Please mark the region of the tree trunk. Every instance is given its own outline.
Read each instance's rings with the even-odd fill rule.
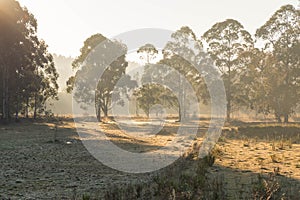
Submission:
[[[288,123],[289,119],[289,115],[287,114],[285,114],[284,117],[284,123]]]
[[[104,117],[108,117],[108,109],[106,107],[104,110]]]
[[[231,96],[232,98],[231,91],[232,93],[231,88],[231,69],[229,66],[228,79],[229,79],[228,82],[228,86],[227,101],[227,120],[230,121],[231,119],[231,112],[232,104],[232,100]]]
[[[6,95],[5,80],[5,70],[3,71],[2,84],[2,118],[5,119],[6,119]]]
[[[182,120],[182,114],[183,106],[182,108],[183,104],[183,99],[182,95],[183,97],[182,90],[182,85],[181,76],[179,73],[178,77],[179,81],[179,88],[178,92],[179,92],[178,96],[179,100],[178,111],[179,117],[178,122],[181,122]]]
[[[182,117],[182,113],[180,104],[179,103],[178,112],[179,116],[178,119],[179,117],[178,122],[181,122]]]
[[[26,97],[26,102],[25,113],[25,117],[28,118],[29,118],[29,110],[28,112],[29,106],[29,97]]]
[[[100,105],[96,105],[96,113],[98,122],[101,122],[101,109]]]
[[[140,116],[139,115],[139,107],[138,102],[136,97],[135,100],[135,107],[136,111],[135,109],[136,113],[136,117]]]
[[[101,119],[101,101],[99,100],[100,96],[98,89],[95,94],[95,103],[96,115],[98,122],[99,122],[103,121]]]
[[[34,98],[34,114],[33,118],[36,119],[37,115],[37,96],[35,93]]]
[[[17,99],[16,106],[15,119],[16,123],[19,119],[19,115],[18,117],[19,113],[19,96],[17,93]]]
[[[186,120],[187,116],[187,112],[186,109],[187,111],[186,100],[186,93],[185,88],[186,90],[185,85],[185,83],[183,83],[182,86],[182,92],[183,96],[182,94],[183,109],[183,118],[185,122]]]
[[[10,103],[9,105],[10,100],[9,89],[8,85],[8,81],[7,79],[6,90],[6,115],[8,120],[12,119],[11,118],[10,111]]]
[[[6,112],[7,110],[6,105],[7,107],[6,103],[7,105],[6,98],[6,74],[5,76],[6,72],[5,67],[3,71],[2,84],[2,119],[6,120],[7,116],[7,113]]]
[[[230,98],[228,98],[227,103],[227,120],[230,121],[231,119],[231,102]]]
[[[275,118],[276,118],[278,123],[281,123],[282,122],[281,117],[279,114],[275,114]]]

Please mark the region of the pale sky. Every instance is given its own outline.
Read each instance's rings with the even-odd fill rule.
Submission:
[[[79,51],[86,39],[93,34],[100,33],[107,37],[113,37],[127,31],[143,28],[160,28],[175,31],[182,26],[190,26],[199,38],[202,34],[217,22],[223,21],[229,18],[235,19],[242,23],[246,29],[253,35],[256,29],[263,25],[277,9],[286,4],[298,5],[298,0],[216,0],[126,0],[84,0],[19,0],[22,6],[26,6],[29,10],[38,19],[38,33],[41,38],[45,40],[49,47],[49,52],[74,57],[79,55]]]

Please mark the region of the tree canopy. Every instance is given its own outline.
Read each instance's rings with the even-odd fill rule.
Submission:
[[[126,95],[129,90],[134,88],[136,84],[128,75],[125,75],[125,71],[128,63],[125,59],[127,48],[125,45],[118,41],[113,41],[108,39],[101,34],[95,34],[88,38],[84,43],[84,45],[81,49],[81,54],[73,61],[73,68],[79,68],[75,76],[70,77],[67,83],[69,93],[76,87],[74,94],[75,99],[78,103],[82,103],[86,105],[89,105],[95,101],[96,114],[99,121],[101,121],[101,110],[104,114],[104,118],[108,116],[108,112],[111,108],[112,104],[112,98],[114,95],[114,103],[123,104],[121,95]],[[122,84],[117,84],[119,80],[123,80]],[[92,93],[95,92],[95,97]]]
[[[283,116],[286,123],[289,117],[300,102],[300,56],[299,52],[300,32],[300,11],[295,8],[291,5],[286,5],[281,7],[278,11],[276,11],[266,23],[256,31],[256,35],[257,39],[262,40],[265,45],[262,51],[272,55],[272,72],[264,75],[269,78],[269,82],[264,85],[266,86],[271,85],[271,91],[266,96],[266,101],[268,102],[268,106],[274,113],[279,122]]]
[[[53,57],[47,50],[47,46],[45,42],[37,37],[37,22],[33,15],[25,8],[22,8],[16,0],[9,0],[0,2],[0,73],[1,81],[0,85],[1,99],[1,118],[5,120],[10,119],[13,112],[17,120],[20,111],[28,117],[28,112],[32,109],[34,118],[36,118],[37,114],[46,111],[46,101],[50,98],[56,98],[57,94],[58,86],[56,82],[58,77],[53,61]]]
[[[250,33],[245,30],[242,24],[237,21],[233,19],[228,19],[224,21],[217,23],[211,27],[208,31],[204,33],[203,38],[208,44],[208,51],[222,75],[225,86],[226,91],[227,103],[227,118],[229,121],[231,117],[232,107],[235,99],[234,95],[239,93],[239,88],[237,87],[236,80],[238,80],[238,75],[240,71],[238,63],[239,56],[242,52],[247,50],[253,47],[253,41]]]

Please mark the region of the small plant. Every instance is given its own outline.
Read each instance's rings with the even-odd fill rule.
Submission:
[[[280,159],[279,158],[276,154],[272,154],[271,156],[270,154],[270,157],[273,163],[280,163]]]
[[[82,196],[82,200],[90,200],[91,199],[90,195],[86,194],[83,194]]]
[[[291,138],[287,140],[285,140],[281,143],[285,143],[283,145],[289,148],[290,149],[292,149],[293,143]]]
[[[264,158],[259,157],[259,158],[256,159],[259,165],[262,167],[262,166],[264,163]]]
[[[250,147],[250,144],[251,140],[245,136],[242,138],[244,142],[243,145],[245,147]]]
[[[275,173],[271,173],[268,177],[263,177],[262,175],[258,175],[258,181],[254,184],[253,189],[253,198],[256,200],[266,200],[275,199],[275,196],[278,197],[280,186],[276,178],[276,174]]]
[[[227,142],[225,141],[227,141],[225,136],[221,136],[218,141],[218,142],[225,143]]]
[[[210,193],[207,197],[208,199],[212,199],[219,200],[224,199],[224,198],[226,195],[226,191],[224,189],[224,175],[218,175],[214,177],[213,177],[211,182],[207,184],[209,185],[208,186]]]
[[[274,141],[271,145],[272,147],[272,151],[276,151],[276,146]]]
[[[280,140],[278,147],[279,145],[278,149],[279,147],[279,150],[284,150],[284,141],[282,140]]]
[[[273,169],[274,173],[275,176],[280,175],[280,168],[278,167],[276,167]]]
[[[293,145],[292,138],[288,139],[285,139],[283,135],[282,135],[280,139],[279,140],[278,145],[278,149],[281,150],[285,150],[288,146],[288,148],[292,149],[292,143]]]

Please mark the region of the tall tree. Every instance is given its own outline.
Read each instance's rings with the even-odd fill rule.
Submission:
[[[222,74],[223,79],[226,91],[227,105],[227,119],[230,120],[233,106],[235,98],[235,94],[238,94],[237,82],[240,70],[238,66],[238,60],[239,56],[243,51],[247,51],[253,47],[253,41],[249,32],[246,31],[242,25],[237,21],[233,19],[229,19],[215,24],[208,31],[204,33],[203,38],[208,44],[208,51],[217,66]]]
[[[51,56],[47,51],[47,45],[37,37],[37,22],[33,15],[29,13],[27,9],[21,7],[17,1],[13,0],[0,1],[0,69],[1,81],[0,85],[1,97],[1,119],[9,119],[13,111],[17,120],[19,112],[25,106],[27,111],[34,94],[34,88],[39,90],[40,98],[46,100],[47,98],[56,96],[57,87],[56,83],[57,75],[54,65],[51,62]],[[50,83],[46,87],[42,87],[41,81]],[[44,101],[39,105],[43,106],[45,101]],[[38,78],[41,82],[35,82]],[[45,92],[51,90],[51,92]]]
[[[58,99],[57,94],[58,96],[58,85],[57,80],[59,76],[57,72],[54,64],[53,57],[47,50],[47,46],[44,41],[40,41],[40,42],[35,55],[35,62],[36,66],[38,66],[35,71],[36,79],[34,80],[35,82],[34,101],[33,103],[34,107],[34,118],[36,118],[38,110],[40,113],[46,110],[46,103],[49,98],[56,99]]]
[[[171,35],[171,39],[166,45],[163,50],[164,57],[159,63],[169,66],[177,71],[177,79],[172,78],[170,77],[174,77],[174,71],[170,71],[173,75],[168,74],[168,80],[172,82],[171,84],[177,85],[177,91],[179,99],[179,116],[179,120],[184,119],[187,117],[188,102],[189,94],[192,90],[196,91],[198,98],[203,101],[205,100],[204,95],[206,92],[206,88],[203,79],[202,74],[198,73],[203,71],[206,66],[204,62],[206,56],[203,50],[203,46],[200,40],[196,36],[194,32],[188,26],[183,26],[178,30]],[[186,87],[188,82],[193,88]]]
[[[295,8],[291,5],[285,5],[275,12],[269,20],[261,27],[256,32],[256,37],[264,42],[265,46],[263,51],[272,53],[277,62],[274,66],[277,73],[280,74],[280,80],[277,85],[273,85],[277,90],[276,95],[273,100],[277,102],[273,104],[272,108],[277,119],[281,122],[281,117],[284,117],[284,122],[288,122],[290,116],[293,112],[299,102],[300,96],[300,58],[299,53],[300,31],[300,11]]]
[[[139,48],[136,52],[140,55],[140,59],[145,62],[144,70],[141,81],[143,85],[143,86],[135,91],[134,94],[137,106],[136,105],[136,109],[141,108],[146,114],[149,119],[149,116],[150,108],[158,102],[159,102],[158,97],[159,99],[160,92],[163,91],[163,86],[156,84],[152,84],[151,82],[156,80],[153,80],[154,71],[152,67],[156,65],[151,63],[156,57],[158,53],[158,51],[154,45],[152,44],[147,43]]]
[[[254,48],[250,50],[243,52],[239,57],[239,64],[242,70],[239,76],[239,80],[237,84],[239,88],[244,88],[235,96],[235,100],[240,106],[244,106],[251,109],[256,111],[258,113],[262,113],[265,115],[269,114],[272,110],[271,105],[273,105],[275,100],[274,96],[278,81],[281,79],[280,74],[275,70],[274,66],[276,63],[276,58],[270,53],[266,53],[258,49]]]
[[[121,95],[125,95],[127,91],[135,87],[135,83],[131,80],[129,76],[125,74],[126,68],[128,64],[125,59],[125,55],[127,51],[127,47],[123,44],[117,41],[110,40],[100,34],[95,34],[88,38],[84,43],[84,45],[81,49],[81,54],[73,61],[73,68],[79,68],[75,76],[70,77],[67,83],[69,93],[73,90],[74,86],[76,86],[75,99],[78,103],[89,105],[93,102],[95,102],[96,115],[99,121],[101,121],[101,111],[103,112],[105,117],[107,117],[112,105],[112,97],[116,97],[114,103],[123,104]],[[117,84],[123,75],[122,84]],[[94,91],[96,96],[91,95]],[[121,56],[114,57],[119,54]]]

